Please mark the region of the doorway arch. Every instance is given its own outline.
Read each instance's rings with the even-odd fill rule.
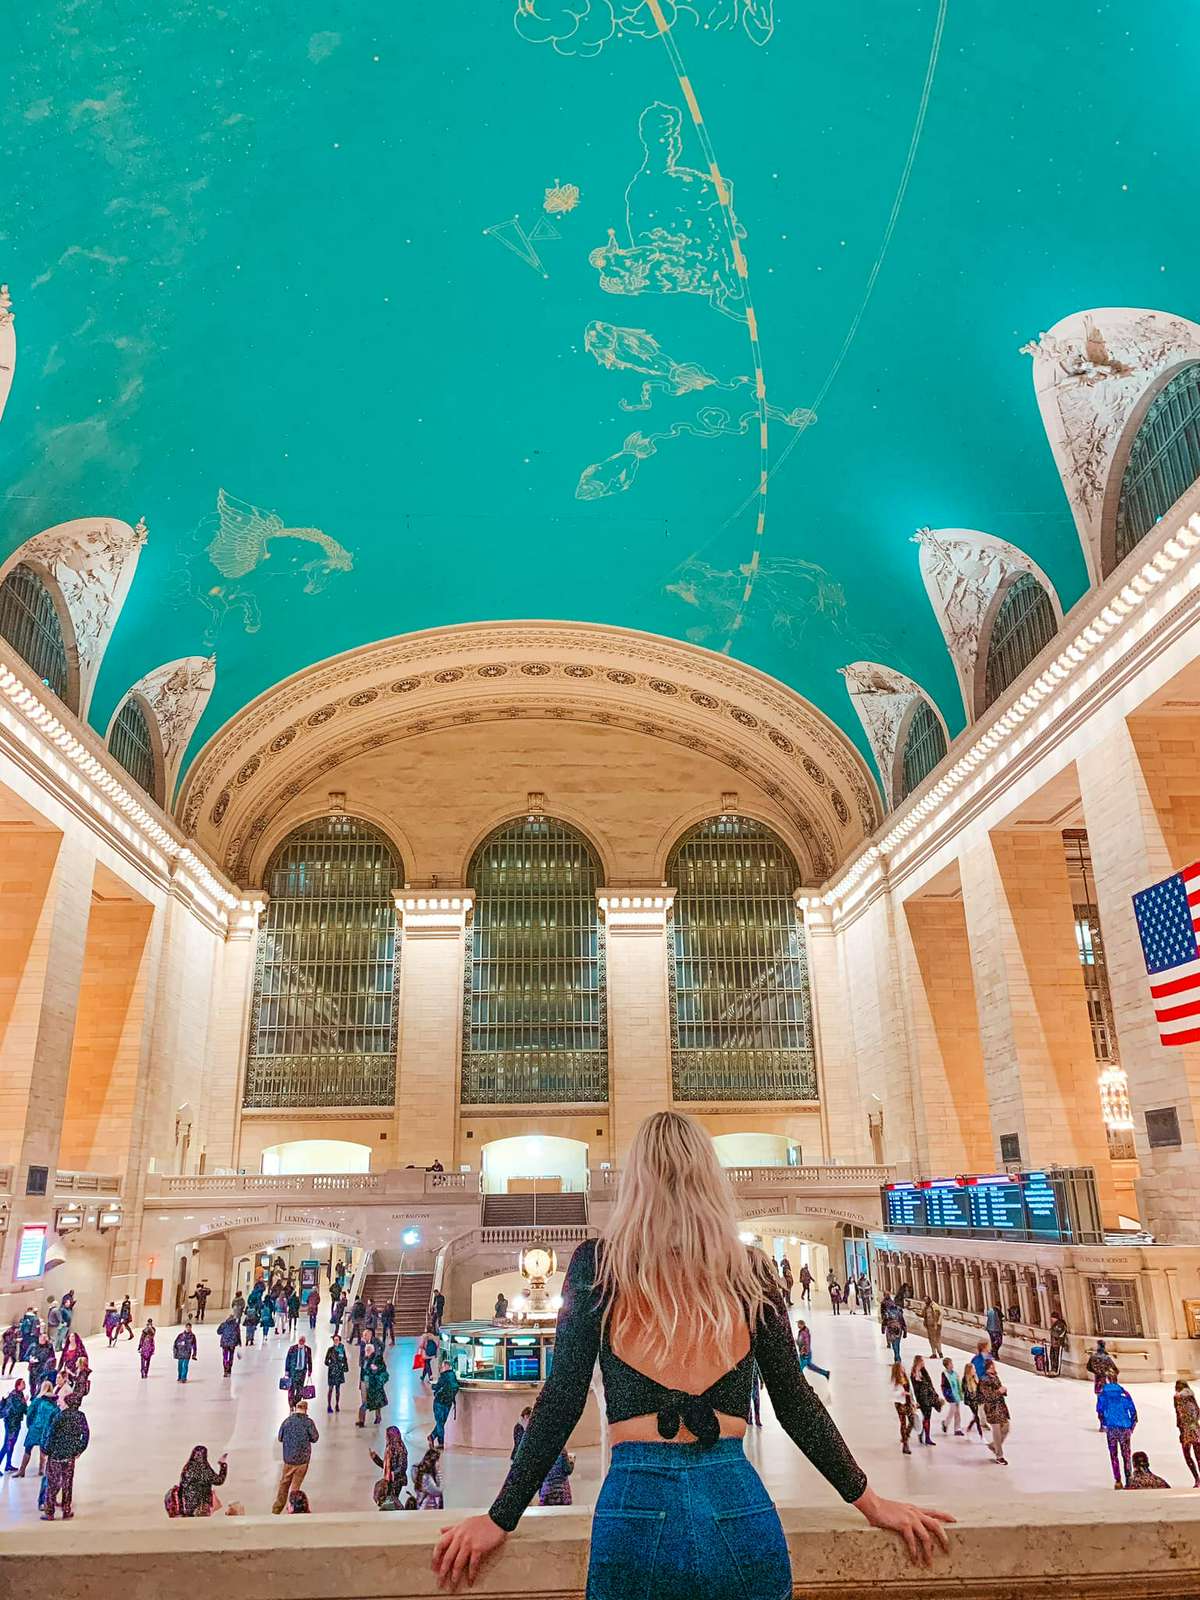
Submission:
[[[802,1150],[798,1141],[788,1136],[763,1132],[733,1132],[714,1135],[713,1142],[720,1164],[724,1167],[750,1167],[795,1166],[802,1164]]]
[[[371,1147],[357,1142],[332,1139],[307,1139],[281,1142],[263,1149],[261,1160],[262,1174],[281,1175],[316,1173],[364,1173],[370,1171]]]
[[[587,1187],[589,1146],[582,1141],[552,1135],[529,1134],[492,1140],[482,1147],[483,1192],[491,1194],[529,1192],[583,1192]]]

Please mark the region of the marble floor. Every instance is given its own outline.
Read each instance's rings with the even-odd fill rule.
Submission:
[[[212,1459],[227,1450],[231,1469],[222,1499],[241,1502],[248,1513],[268,1512],[279,1468],[278,1426],[286,1412],[286,1397],[277,1387],[289,1339],[277,1336],[242,1353],[231,1379],[223,1378],[213,1316],[198,1330],[201,1352],[186,1386],[177,1383],[170,1348],[174,1330],[162,1329],[148,1381],[139,1380],[136,1346],[124,1340],[110,1351],[101,1336],[87,1341],[95,1375],[86,1407],[93,1442],[77,1469],[75,1501],[79,1518],[163,1516],[162,1500],[195,1442],[206,1443]],[[998,1467],[978,1439],[943,1436],[935,1419],[936,1447],[901,1456],[886,1382],[887,1363],[876,1320],[815,1309],[808,1315],[817,1361],[831,1368],[832,1379],[812,1378],[878,1491],[947,1509],[1004,1495],[1007,1499],[1108,1486],[1111,1481],[1105,1442],[1097,1430],[1091,1386],[1072,1379],[1049,1380],[1010,1366],[1004,1369],[1013,1421],[1006,1468]],[[323,1384],[309,1410],[322,1434],[305,1485],[315,1512],[369,1510],[376,1471],[367,1453],[382,1442],[383,1426],[356,1429],[354,1408],[326,1417]],[[763,1393],[763,1428],[751,1430],[747,1450],[776,1500],[816,1504],[832,1492],[783,1434]],[[1193,1491],[1178,1448],[1168,1383],[1134,1385],[1140,1420],[1134,1440],[1169,1483]],[[431,1401],[411,1370],[415,1342],[408,1339],[391,1351],[388,1420],[401,1426],[415,1458],[431,1425]],[[505,1473],[505,1459],[453,1449],[453,1423],[443,1472],[449,1508],[487,1506]],[[0,1478],[0,1529],[36,1518],[37,1479]],[[580,1451],[574,1481],[576,1504],[594,1500],[600,1473],[600,1451]],[[317,1330],[318,1372],[329,1333],[323,1316]],[[915,1335],[905,1342],[905,1361],[928,1349]]]

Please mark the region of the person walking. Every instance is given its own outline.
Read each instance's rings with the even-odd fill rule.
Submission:
[[[13,1464],[13,1455],[20,1430],[28,1409],[28,1403],[24,1379],[17,1379],[12,1390],[0,1402],[0,1419],[3,1423],[3,1444],[0,1448],[0,1470],[15,1474],[18,1470]]]
[[[922,1318],[930,1348],[931,1357],[941,1359],[943,1355],[941,1341],[943,1315],[940,1305],[927,1295],[922,1310]]]
[[[923,1357],[918,1355],[913,1359],[911,1375],[912,1395],[923,1419],[918,1437],[920,1443],[933,1448],[935,1443],[930,1436],[931,1419],[934,1410],[941,1411],[943,1403],[935,1388]]]
[[[246,1348],[253,1348],[255,1343],[255,1336],[260,1326],[260,1306],[254,1304],[248,1299],[242,1317],[242,1324]]]
[[[1060,1375],[1062,1356],[1069,1339],[1067,1326],[1060,1312],[1056,1312],[1052,1320],[1049,1332],[1048,1371],[1051,1376]]]
[[[873,1287],[869,1276],[864,1272],[859,1275],[857,1282],[859,1306],[865,1314],[870,1317],[873,1291]]]
[[[990,1340],[985,1337],[977,1341],[976,1352],[971,1359],[977,1378],[983,1378],[987,1363],[990,1358]]]
[[[460,1385],[457,1378],[448,1361],[444,1361],[432,1390],[434,1426],[428,1438],[429,1445],[445,1448],[445,1424],[456,1411],[456,1400]],[[530,1427],[533,1421],[531,1416]]]
[[[421,1351],[423,1359],[423,1366],[421,1382],[432,1381],[435,1362],[439,1352],[439,1340],[432,1330],[427,1328],[422,1340]]]
[[[350,1312],[350,1342],[361,1344],[365,1314],[365,1307],[361,1297],[355,1299]]]
[[[1096,1347],[1085,1364],[1085,1370],[1092,1376],[1095,1394],[1098,1398],[1107,1383],[1116,1381],[1119,1377],[1119,1368],[1106,1347],[1103,1339],[1097,1341]],[[1104,1431],[1104,1425],[1101,1421],[1100,1431]]]
[[[319,1432],[307,1413],[307,1403],[301,1400],[284,1420],[279,1429],[277,1437],[282,1447],[282,1469],[272,1508],[273,1515],[281,1514],[291,1495],[299,1491],[310,1464],[313,1444],[319,1441]]]
[[[48,1300],[45,1322],[46,1333],[56,1353],[61,1350],[62,1340],[65,1336],[66,1328],[59,1305],[56,1297],[51,1296]]]
[[[235,1355],[241,1343],[241,1329],[238,1317],[231,1309],[230,1314],[218,1325],[217,1332],[222,1355],[223,1375],[227,1377],[231,1376]]]
[[[57,1375],[57,1354],[52,1343],[45,1333],[41,1332],[30,1348],[28,1359],[30,1393],[39,1393],[43,1382],[48,1380],[53,1383]]]
[[[276,1303],[274,1297],[269,1293],[264,1293],[259,1305],[259,1319],[263,1340],[264,1347],[274,1327],[276,1309]]]
[[[376,1345],[380,1344],[379,1335],[379,1311],[373,1300],[368,1300],[364,1314],[362,1336],[366,1341]]]
[[[894,1363],[900,1361],[901,1342],[905,1335],[904,1324],[897,1307],[891,1302],[885,1302],[886,1309],[883,1327],[884,1338],[891,1350]]]
[[[831,1277],[828,1288],[833,1316],[839,1316],[842,1300],[842,1289],[838,1282]]]
[[[285,1358],[284,1369],[288,1384],[289,1406],[294,1409],[300,1400],[305,1398],[302,1392],[309,1382],[312,1372],[312,1352],[306,1341],[305,1336],[300,1335],[295,1343],[291,1345]]]
[[[1127,1487],[1131,1469],[1131,1437],[1138,1420],[1136,1407],[1129,1391],[1114,1380],[1105,1384],[1097,1396],[1096,1411],[1100,1425],[1106,1436],[1115,1490]],[[1122,1483],[1122,1467],[1125,1478]]]
[[[178,1515],[182,1517],[209,1517],[220,1508],[220,1502],[214,1490],[225,1483],[228,1470],[227,1456],[222,1454],[215,1469],[210,1463],[206,1446],[199,1444],[192,1449],[181,1473],[178,1486]]]
[[[813,1280],[813,1275],[806,1261],[801,1267],[799,1275],[799,1280],[801,1287],[801,1298],[807,1305],[811,1306],[811,1291]]]
[[[985,1318],[985,1325],[990,1341],[992,1357],[997,1360],[1000,1358],[1004,1335],[1004,1328],[1002,1315],[1000,1309],[994,1306],[988,1309]]]
[[[298,1291],[294,1287],[286,1297],[287,1313],[287,1324],[289,1337],[293,1336],[297,1331],[301,1303]]]
[[[1192,1475],[1195,1488],[1200,1486],[1200,1405],[1186,1380],[1178,1379],[1175,1384],[1173,1399],[1176,1423],[1181,1448],[1185,1462]]]
[[[336,1335],[340,1330],[340,1326],[345,1312],[345,1303],[344,1298],[335,1292],[332,1296],[330,1326]]]
[[[76,1462],[88,1447],[90,1431],[78,1397],[72,1394],[67,1398],[64,1408],[54,1416],[48,1429],[44,1451],[46,1463],[46,1489],[42,1520],[53,1521],[57,1510],[61,1507],[63,1521],[73,1518],[73,1483]]]
[[[245,1311],[246,1303],[246,1299],[239,1288],[233,1296],[231,1301],[230,1312],[238,1322],[240,1324]]]
[[[997,1464],[1008,1465],[1004,1453],[1004,1445],[1010,1429],[1010,1413],[1006,1401],[1007,1389],[1000,1379],[994,1360],[989,1357],[986,1362],[984,1374],[978,1381],[978,1394],[981,1407],[990,1427],[992,1437],[989,1446]]]
[[[155,1350],[156,1336],[156,1330],[152,1319],[148,1318],[138,1343],[138,1351],[140,1359],[141,1379],[147,1379],[151,1360]]]
[[[521,1412],[518,1421],[513,1428],[513,1446],[510,1456],[510,1460],[515,1459],[517,1452],[526,1433],[529,1420],[532,1414],[532,1408],[527,1406]]]
[[[797,1322],[796,1331],[796,1346],[800,1371],[805,1372],[811,1370],[821,1374],[827,1381],[831,1378],[829,1370],[816,1365],[812,1358],[812,1337],[806,1323],[802,1320]]]
[[[502,1290],[497,1296],[494,1308],[493,1319],[498,1322],[502,1322],[507,1319],[508,1311],[508,1301]]]
[[[196,1321],[202,1324],[205,1320],[206,1307],[211,1294],[211,1290],[206,1281],[202,1279],[196,1286],[191,1297],[195,1300],[196,1310]]]
[[[60,1373],[65,1372],[72,1374],[81,1363],[87,1364],[87,1353],[83,1340],[77,1332],[70,1332],[64,1340],[59,1357],[58,1368]]]
[[[408,1481],[408,1453],[400,1429],[393,1425],[386,1429],[384,1450],[382,1457],[373,1450],[369,1450],[370,1460],[381,1469],[382,1477],[375,1485],[374,1496],[376,1504],[381,1509],[394,1509],[399,1505],[402,1492]]]
[[[360,1370],[360,1404],[356,1426],[364,1428],[367,1411],[375,1411],[374,1421],[378,1425],[381,1420],[381,1413],[387,1404],[386,1384],[389,1374],[382,1350],[369,1341],[363,1347],[363,1358]]]
[[[435,1331],[439,1331],[444,1317],[445,1305],[445,1295],[439,1288],[433,1295],[431,1305],[431,1325]]]
[[[105,1311],[103,1319],[103,1331],[108,1343],[108,1348],[112,1348],[116,1341],[120,1326],[119,1319],[119,1314],[114,1302],[110,1301]]]
[[[915,1421],[915,1411],[910,1381],[901,1362],[897,1359],[890,1367],[888,1388],[890,1397],[895,1407],[898,1421],[902,1453],[909,1456],[912,1452],[909,1443]]]
[[[29,1352],[38,1337],[40,1329],[40,1321],[33,1307],[29,1305],[19,1321],[19,1358],[21,1362],[28,1362]]]
[[[19,1322],[14,1314],[12,1322],[4,1331],[0,1343],[0,1376],[7,1376],[15,1369],[20,1348],[21,1339]]]
[[[50,1427],[59,1409],[50,1381],[46,1381],[31,1402],[26,1415],[26,1429],[22,1462],[16,1474],[17,1478],[25,1478],[34,1448],[39,1451],[39,1475],[44,1475],[46,1466],[45,1447]]]
[[[942,1396],[947,1408],[947,1416],[942,1418],[941,1427],[943,1434],[947,1433],[948,1426],[952,1424],[955,1437],[965,1436],[961,1424],[961,1406],[963,1398],[962,1384],[950,1357],[943,1357],[940,1381]]]
[[[415,1470],[413,1477],[413,1488],[418,1510],[442,1510],[444,1506],[444,1495],[438,1472],[441,1452],[436,1446],[430,1446]]]
[[[961,1382],[964,1402],[972,1414],[966,1430],[967,1435],[974,1428],[982,1440],[983,1431],[980,1415],[980,1401],[978,1391],[978,1374],[972,1358],[964,1364]]]
[[[320,1294],[315,1286],[309,1290],[305,1304],[305,1308],[308,1314],[310,1331],[315,1331],[320,1301]]]
[[[188,1374],[191,1361],[197,1358],[198,1352],[197,1340],[190,1320],[176,1336],[173,1342],[172,1353],[177,1362],[177,1381],[183,1383],[188,1382]]]
[[[340,1392],[349,1370],[349,1357],[339,1334],[335,1330],[334,1339],[326,1353],[325,1360],[327,1371],[327,1414],[335,1411],[340,1412]]]
[[[393,1301],[389,1300],[384,1303],[380,1316],[380,1333],[382,1346],[386,1349],[389,1343],[395,1345],[394,1321],[395,1317],[395,1305]]]
[[[560,1452],[543,1481],[538,1494],[538,1502],[540,1506],[570,1506],[573,1502],[569,1479],[574,1467],[574,1458],[564,1448]]]
[[[291,1301],[293,1294],[286,1286],[281,1286],[277,1299],[274,1322],[276,1333],[282,1338],[286,1333],[289,1338],[295,1326],[291,1310]],[[298,1296],[294,1296],[296,1300],[296,1315],[298,1319]]]
[[[743,1448],[752,1364],[757,1358],[778,1417],[826,1479],[874,1525],[898,1531],[914,1559],[930,1560],[935,1544],[945,1545],[944,1515],[884,1500],[872,1491],[830,1417],[800,1373],[785,1307],[767,1258],[740,1243],[740,1208],[706,1129],[682,1113],[667,1110],[644,1120],[623,1163],[617,1198],[602,1235],[577,1247],[566,1274],[553,1367],[539,1397],[526,1438],[489,1513],[461,1521],[442,1532],[433,1556],[434,1573],[444,1586],[475,1579],[482,1559],[502,1546],[560,1454],[587,1401],[594,1367],[601,1360],[612,1460],[593,1520],[587,1594],[593,1600],[614,1594],[749,1593],[745,1572],[752,1565],[755,1593],[771,1600],[791,1592],[791,1568],[783,1529]],[[634,1506],[649,1514],[656,1534],[652,1544],[637,1536],[649,1524],[621,1509]],[[754,1517],[717,1518],[734,1506],[763,1508]]]
[[[1146,1452],[1139,1451],[1132,1454],[1132,1471],[1126,1484],[1126,1489],[1170,1489],[1170,1483],[1152,1471]]]
[[[122,1331],[132,1343],[133,1337],[132,1325],[133,1317],[130,1298],[127,1294],[123,1299],[118,1314],[118,1337]]]

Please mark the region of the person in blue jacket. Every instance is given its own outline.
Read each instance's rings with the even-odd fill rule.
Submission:
[[[1136,1407],[1129,1391],[1115,1381],[1109,1381],[1101,1389],[1097,1397],[1096,1410],[1100,1425],[1106,1436],[1115,1489],[1120,1490],[1129,1486],[1131,1467],[1131,1437],[1138,1420]],[[1120,1473],[1123,1466],[1124,1482]]]
[[[50,1427],[59,1410],[52,1385],[47,1379],[28,1408],[23,1459],[16,1476],[24,1478],[35,1447],[39,1452],[39,1474],[44,1476],[46,1461],[45,1449]]]
[[[21,1425],[28,1408],[24,1380],[18,1378],[13,1388],[0,1403],[0,1418],[4,1425],[4,1435],[3,1446],[0,1450],[0,1470],[5,1469],[14,1475],[18,1469],[13,1465],[12,1458]]]

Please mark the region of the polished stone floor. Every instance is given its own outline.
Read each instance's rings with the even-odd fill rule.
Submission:
[[[108,1350],[102,1337],[88,1340],[95,1376],[86,1407],[93,1441],[75,1476],[78,1517],[163,1517],[162,1500],[195,1442],[206,1443],[212,1459],[227,1450],[231,1467],[223,1499],[241,1502],[248,1513],[268,1511],[279,1468],[278,1426],[287,1409],[278,1385],[288,1338],[278,1336],[243,1353],[230,1380],[223,1377],[213,1316],[199,1332],[200,1354],[186,1386],[176,1382],[170,1329],[162,1329],[148,1381],[139,1380],[136,1347],[127,1340]],[[1008,1498],[1105,1487],[1111,1482],[1105,1441],[1097,1431],[1091,1386],[1072,1379],[1051,1380],[1005,1366],[1013,1422],[1006,1469],[996,1465],[979,1439],[943,1436],[935,1420],[936,1447],[901,1456],[886,1382],[887,1363],[876,1320],[817,1309],[808,1314],[817,1361],[832,1368],[832,1380],[813,1379],[878,1491],[947,1508],[1003,1495]],[[371,1486],[378,1475],[367,1453],[382,1442],[383,1428],[356,1429],[354,1409],[326,1417],[323,1384],[310,1410],[321,1432],[305,1487],[315,1511],[371,1510]],[[831,1492],[781,1431],[763,1394],[763,1429],[752,1430],[747,1449],[774,1497],[794,1503],[818,1503]],[[1168,1384],[1152,1383],[1132,1388],[1141,1418],[1133,1446],[1147,1450],[1155,1469],[1174,1486],[1191,1485],[1178,1448]],[[389,1420],[400,1425],[415,1458],[431,1423],[431,1401],[411,1370],[414,1342],[404,1340],[390,1352]],[[454,1450],[452,1423],[444,1469],[448,1508],[486,1506],[505,1474],[505,1459]],[[0,1529],[36,1517],[37,1478],[0,1480]],[[576,1504],[594,1500],[600,1472],[600,1451],[580,1451],[574,1482]],[[905,1344],[905,1361],[928,1349],[915,1335]],[[317,1332],[318,1370],[329,1332],[322,1317]]]

